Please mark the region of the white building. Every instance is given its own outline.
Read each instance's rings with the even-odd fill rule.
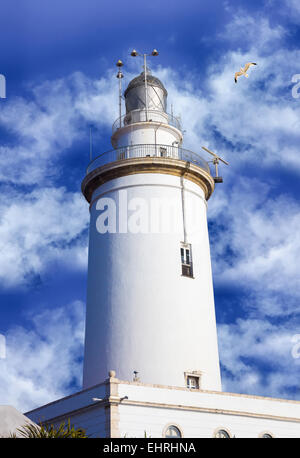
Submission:
[[[90,206],[90,230],[85,352],[82,391],[26,413],[35,422],[44,421],[58,423],[70,417],[72,423],[86,429],[89,435],[100,437],[143,437],[145,430],[148,437],[270,437],[300,437],[300,402],[221,392],[220,374],[210,255],[206,213],[207,203],[219,179],[213,178],[207,163],[197,154],[182,148],[183,137],[179,121],[166,111],[167,92],[160,80],[152,75],[145,65],[144,71],[130,82],[125,92],[126,114],[114,123],[111,141],[114,149],[97,157],[89,166],[82,184],[82,191]]]

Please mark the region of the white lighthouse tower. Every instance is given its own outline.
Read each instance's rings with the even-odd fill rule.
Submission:
[[[82,183],[82,191],[90,205],[90,230],[88,280],[83,388],[88,388],[104,380],[113,368],[121,380],[132,380],[133,375],[142,382],[178,386],[194,386],[202,389],[221,390],[213,290],[206,210],[208,200],[214,189],[214,180],[205,161],[197,154],[182,148],[183,137],[179,121],[167,112],[167,92],[161,81],[151,74],[145,63],[143,72],[131,81],[125,91],[126,114],[115,122],[111,139],[113,150],[98,157],[89,165],[88,172]]]

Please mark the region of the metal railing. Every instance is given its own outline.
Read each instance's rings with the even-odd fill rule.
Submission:
[[[180,120],[176,117],[172,115],[162,111],[156,110],[149,110],[133,110],[126,114],[120,117],[113,123],[112,128],[112,134],[114,134],[118,129],[128,125],[131,125],[140,122],[152,121],[155,122],[162,122],[171,125],[181,131],[181,125]]]
[[[191,151],[176,146],[157,144],[138,144],[118,148],[101,154],[91,161],[87,169],[87,174],[91,172],[97,168],[112,162],[134,158],[151,157],[162,157],[178,159],[190,162],[200,167],[209,173],[210,173],[210,169],[208,163],[199,155]]]

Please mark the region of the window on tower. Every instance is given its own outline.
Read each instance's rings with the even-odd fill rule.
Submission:
[[[201,371],[192,371],[190,372],[184,372],[185,384],[188,389],[199,390],[200,390],[201,375],[202,375]]]
[[[199,377],[195,376],[187,376],[187,388],[194,389],[199,389]]]
[[[189,277],[193,277],[192,255],[191,250],[191,245],[182,242],[181,244],[180,251],[181,259],[182,271],[182,275],[185,276]]]

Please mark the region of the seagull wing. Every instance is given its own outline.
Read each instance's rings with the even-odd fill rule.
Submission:
[[[239,71],[241,72],[236,72],[235,75],[234,79],[237,84],[237,77],[243,75],[243,72]]]
[[[253,62],[250,62],[246,64],[244,68],[244,72],[248,72],[247,71],[251,65],[257,65],[257,64]]]

